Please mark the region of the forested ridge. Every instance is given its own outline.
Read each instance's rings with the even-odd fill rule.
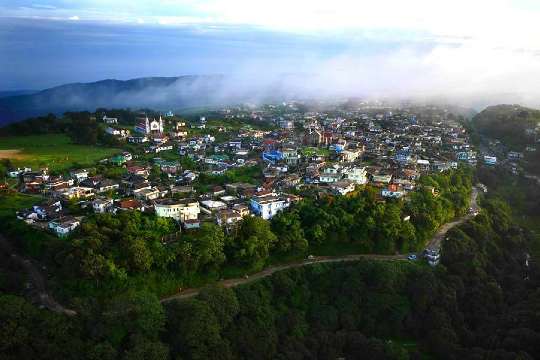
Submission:
[[[508,208],[503,202],[489,199],[483,202],[484,210],[479,216],[450,232],[443,248],[442,265],[434,269],[419,263],[361,261],[352,263],[320,264],[278,272],[269,278],[232,289],[208,288],[195,298],[161,305],[157,297],[147,292],[130,291],[104,300],[86,299],[76,304],[80,316],[71,318],[37,309],[18,296],[0,295],[0,350],[4,358],[164,359],[168,358],[187,359],[330,359],[340,357],[374,359],[416,359],[428,357],[442,359],[535,359],[540,355],[540,297],[537,265],[524,266],[529,235],[513,224]]]

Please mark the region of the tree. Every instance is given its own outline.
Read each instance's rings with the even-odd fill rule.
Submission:
[[[274,216],[271,223],[273,231],[277,238],[276,244],[276,248],[279,252],[286,253],[304,253],[308,247],[308,243],[304,235],[304,231],[297,210],[286,212],[281,212]]]
[[[225,236],[221,227],[214,224],[204,223],[196,234],[188,239],[192,244],[194,253],[197,258],[198,267],[207,268],[211,267],[216,268],[220,266],[225,260],[224,248],[225,242]]]
[[[145,272],[149,271],[152,265],[153,260],[152,255],[146,244],[145,240],[138,238],[132,240],[128,246],[128,251],[130,263],[130,268],[135,271]]]
[[[178,301],[174,302],[168,306],[167,319],[168,319],[166,335],[174,356],[179,356],[191,359],[211,359],[226,358],[228,352],[227,343],[221,336],[221,327],[217,318],[208,303],[197,299],[191,299],[183,302]]]
[[[169,350],[168,346],[159,341],[155,340],[150,340],[144,337],[140,336],[132,336],[130,343],[132,344],[130,348],[124,353],[123,360],[146,360],[148,359],[165,360],[169,359]]]
[[[212,286],[203,289],[198,295],[198,299],[207,303],[214,313],[222,327],[224,328],[233,321],[234,317],[238,314],[240,307],[238,300],[234,291],[228,288]]]
[[[256,217],[247,217],[241,221],[231,239],[229,246],[229,252],[232,258],[242,265],[252,266],[263,263],[268,258],[270,249],[277,239],[270,229],[270,223],[262,218]]]

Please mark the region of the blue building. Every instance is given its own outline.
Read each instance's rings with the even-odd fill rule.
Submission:
[[[283,159],[283,154],[281,151],[275,150],[271,150],[263,152],[262,157],[263,160],[271,163],[275,163]]]

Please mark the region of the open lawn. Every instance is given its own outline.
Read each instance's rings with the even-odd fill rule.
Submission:
[[[34,168],[47,167],[52,171],[62,171],[72,167],[75,163],[84,166],[89,166],[102,159],[110,156],[119,151],[118,149],[74,144],[68,136],[61,134],[49,134],[47,135],[17,136],[0,138],[0,158],[5,158],[10,159],[15,166],[28,166]]]
[[[301,153],[305,156],[311,156],[315,154],[322,156],[327,156],[331,153],[330,152],[329,150],[324,148],[310,147],[305,147],[301,149]]]

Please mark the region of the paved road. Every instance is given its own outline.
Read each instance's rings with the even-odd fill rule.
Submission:
[[[439,229],[429,242],[426,248],[436,250],[440,250],[441,246],[447,232],[454,227],[459,225],[469,220],[475,216],[474,214],[479,210],[478,203],[477,205],[478,190],[476,187],[472,187],[470,207],[472,211],[469,212],[464,216],[454,221],[445,224],[439,228]]]
[[[75,311],[64,307],[58,303],[48,291],[46,285],[46,281],[43,276],[31,260],[23,258],[16,253],[6,238],[0,235],[0,250],[2,250],[14,260],[21,265],[21,266],[27,273],[29,279],[37,293],[36,300],[46,308],[52,311],[65,314],[71,316],[76,315]]]
[[[362,259],[397,261],[407,260],[407,255],[388,255],[366,254],[356,254],[358,255],[336,256],[319,256],[312,260],[305,260],[278,266],[273,266],[247,277],[223,280],[216,283],[227,288],[249,283],[271,275],[282,270],[320,263],[329,263],[350,261],[354,261]],[[478,191],[474,186],[471,195],[471,204],[472,212],[452,222],[446,224],[439,228],[437,232],[426,246],[430,249],[435,249],[439,250],[446,233],[455,226],[459,225],[472,218],[478,209],[477,201]],[[189,288],[167,297],[161,299],[162,303],[174,300],[190,298],[197,295],[201,288]]]

